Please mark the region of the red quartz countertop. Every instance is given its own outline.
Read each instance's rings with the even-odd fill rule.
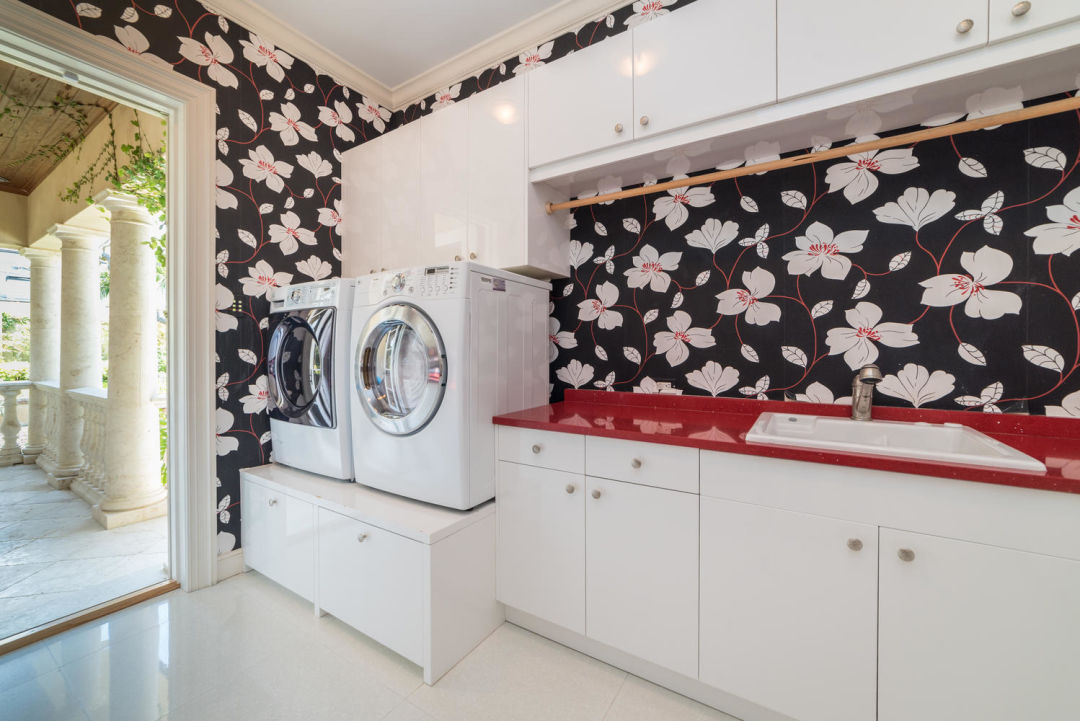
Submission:
[[[869,455],[749,443],[744,438],[760,413],[768,411],[831,416],[849,416],[850,407],[796,402],[672,395],[652,395],[617,392],[568,390],[562,402],[493,417],[494,424],[517,427],[691,447],[708,450],[923,475],[1080,494],[1080,420],[1065,418],[887,407],[873,407],[873,418],[883,420],[961,423],[982,432],[1043,462],[1047,468],[1045,474]]]

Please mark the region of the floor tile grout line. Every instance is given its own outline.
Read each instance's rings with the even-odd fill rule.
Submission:
[[[613,708],[615,703],[622,691],[630,674],[627,672],[623,671],[623,675],[619,686],[605,710],[598,720],[599,721],[605,721]]]

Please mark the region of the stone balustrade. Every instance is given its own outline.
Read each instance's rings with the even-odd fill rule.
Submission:
[[[88,387],[65,391],[66,395],[81,408],[83,421],[83,430],[81,438],[81,446],[83,465],[78,475],[72,480],[70,489],[85,500],[92,506],[99,504],[104,497],[106,477],[105,470],[106,418],[108,399],[106,389]]]
[[[31,414],[28,436],[40,438],[40,449],[34,461],[47,473],[58,463],[58,452],[59,426],[61,415],[61,391],[56,381],[39,381],[33,383],[33,391],[40,401],[38,414]],[[34,427],[40,421],[40,429]]]
[[[21,430],[21,426],[18,416],[18,396],[25,390],[29,389],[31,385],[28,381],[6,381],[0,383],[0,397],[2,401],[3,420],[0,424],[0,435],[3,439],[0,443],[0,467],[23,463],[21,448],[18,437]]]

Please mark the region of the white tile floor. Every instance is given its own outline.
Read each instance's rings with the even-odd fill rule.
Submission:
[[[167,520],[160,518],[106,531],[92,518],[89,504],[70,491],[53,489],[47,482],[44,473],[35,465],[18,465],[0,469],[0,638],[4,638],[167,579]]]
[[[310,605],[253,572],[192,594],[177,591],[0,658],[0,717],[20,720],[199,721],[254,719],[261,721],[315,719],[322,721],[380,719],[387,721],[734,721],[728,716],[506,623],[433,687],[423,686],[420,669],[329,616],[315,620]]]

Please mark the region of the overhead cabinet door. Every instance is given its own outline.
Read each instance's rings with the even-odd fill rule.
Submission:
[[[987,0],[886,0],[777,0],[778,90],[781,99],[840,84],[983,46],[988,41]]]
[[[1080,19],[1080,2],[1074,0],[990,0],[990,42],[994,42],[1045,28],[1060,23]]]
[[[708,0],[693,4],[636,27],[633,31],[634,55],[634,136],[642,137],[773,102],[776,98],[776,13],[774,2],[731,0]]]
[[[633,138],[632,120],[633,114],[632,33],[625,32],[532,71],[528,74],[529,92],[529,132],[530,166],[536,166],[627,141]]]

